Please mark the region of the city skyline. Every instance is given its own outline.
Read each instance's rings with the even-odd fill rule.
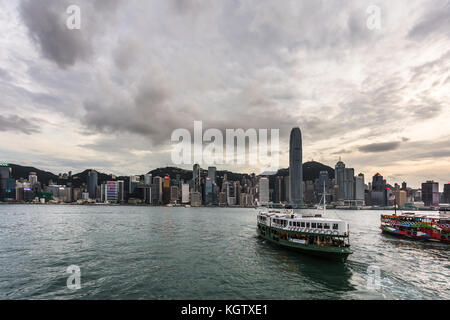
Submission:
[[[0,130],[3,142],[0,161],[32,166],[54,172],[75,171],[93,167],[100,171],[121,175],[146,172],[151,168],[170,166],[170,133],[177,128],[191,128],[194,120],[203,120],[206,128],[280,128],[280,168],[287,168],[289,163],[289,131],[298,125],[303,131],[303,161],[315,160],[333,167],[340,156],[348,166],[370,177],[380,171],[388,180],[420,187],[421,183],[431,179],[439,182],[440,188],[448,182],[450,169],[449,46],[449,6],[447,1],[436,1],[432,7],[422,1],[381,2],[381,30],[371,30],[366,27],[368,1],[352,1],[344,3],[284,2],[206,3],[202,1],[175,1],[139,3],[139,13],[134,10],[136,1],[72,1],[80,6],[84,18],[80,31],[67,30],[63,21],[69,1],[1,1],[0,56]],[[240,172],[261,172],[263,168],[219,165],[218,169]]]

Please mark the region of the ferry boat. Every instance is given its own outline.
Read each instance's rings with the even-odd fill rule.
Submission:
[[[438,215],[431,215],[417,214],[410,212],[397,215],[396,213],[392,215],[381,215],[381,224],[380,228],[383,233],[405,238],[416,240],[422,240],[438,242],[450,244],[450,214],[442,212]]]
[[[297,214],[292,210],[276,210],[270,209],[261,210],[257,215],[257,232],[260,237],[287,248],[304,253],[340,261],[345,262],[352,251],[350,250],[349,233],[349,224],[343,220],[323,218],[321,214]],[[323,210],[326,211],[326,204],[324,200],[324,205]]]

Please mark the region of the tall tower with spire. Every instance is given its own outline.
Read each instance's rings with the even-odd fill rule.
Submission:
[[[293,204],[303,204],[303,179],[302,156],[302,138],[300,129],[297,127],[292,129],[290,136],[290,151],[289,149],[290,157],[289,173],[290,187],[290,197],[289,202]]]

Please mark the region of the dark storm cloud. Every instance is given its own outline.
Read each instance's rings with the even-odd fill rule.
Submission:
[[[395,142],[377,143],[375,143],[359,147],[358,150],[362,152],[382,152],[394,150],[400,147],[400,142],[396,141]]]
[[[0,131],[11,131],[16,132],[23,133],[27,135],[40,132],[39,127],[34,123],[38,123],[38,120],[34,119],[32,123],[29,120],[16,115],[4,116],[0,114]]]
[[[130,97],[114,99],[108,102],[100,97],[85,101],[84,105],[86,113],[84,119],[84,123],[88,129],[99,132],[110,133],[127,132],[150,137],[155,143],[170,142],[170,134],[172,130],[181,126],[192,116],[188,112],[178,112],[173,109],[169,102],[172,94],[170,87],[163,79],[157,79],[145,78],[136,91]]]
[[[89,2],[84,0],[73,1],[65,0],[41,0],[37,1],[33,0],[22,0],[19,9],[20,14],[28,30],[30,37],[40,49],[41,52],[44,57],[53,61],[61,68],[66,68],[74,65],[78,60],[87,61],[93,53],[93,47],[92,42],[97,33],[101,30],[100,26],[104,23],[103,19],[113,10],[118,6],[119,1],[115,0],[98,0]],[[69,15],[66,12],[67,8],[73,4],[81,6],[81,21],[82,25],[80,30],[71,30],[67,28],[66,21]]]
[[[30,36],[40,48],[43,56],[55,62],[62,68],[74,65],[77,60],[86,60],[92,52],[92,49],[89,37],[80,31],[69,30],[66,26],[64,17],[67,18],[66,9],[71,4],[67,1],[60,1],[46,0],[42,1],[26,0],[22,0],[20,7],[20,13],[28,29]]]

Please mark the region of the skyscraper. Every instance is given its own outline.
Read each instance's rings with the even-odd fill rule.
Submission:
[[[129,191],[128,189],[129,194],[132,194],[136,188],[140,183],[140,176],[130,176],[129,179]]]
[[[283,177],[281,176],[277,176],[275,177],[274,194],[274,198],[273,202],[278,203],[282,202],[283,184]]]
[[[206,204],[210,204],[214,203],[214,188],[216,177],[216,167],[209,167],[208,170],[208,177],[206,178],[205,189],[205,202]]]
[[[170,201],[171,190],[170,189],[170,178],[169,176],[165,176],[163,182],[163,202],[164,204],[168,204]]]
[[[189,203],[190,199],[189,198],[189,184],[182,184],[182,203],[185,204]]]
[[[450,183],[444,185],[444,192],[443,190],[444,196],[444,203],[450,203]]]
[[[34,172],[30,172],[29,174],[29,178],[30,186],[32,187],[38,182],[38,178],[36,173]]]
[[[439,206],[439,186],[438,182],[430,181],[425,182],[427,183],[422,183],[422,202],[423,200],[425,206]]]
[[[290,135],[290,164],[289,168],[290,186],[290,202],[294,204],[303,204],[303,190],[302,185],[303,179],[302,156],[302,139],[301,132],[299,128],[293,128]]]
[[[12,170],[9,164],[4,164],[0,163],[0,201],[5,201],[5,200],[9,201],[15,199],[15,181],[12,177],[11,179]]]
[[[199,164],[194,164],[193,169],[193,177],[192,179],[194,184],[194,188],[193,186],[195,192],[201,192],[201,169]]]
[[[146,186],[150,186],[152,183],[152,174],[145,174],[144,177],[144,183]]]
[[[355,198],[355,184],[354,169],[352,168],[345,168],[344,173],[344,181],[343,185],[344,193],[344,200],[354,200]]]
[[[335,168],[335,183],[337,187],[337,199],[340,200],[344,200],[345,198],[344,184],[345,168],[345,164],[340,160],[336,163]]]
[[[98,177],[98,173],[94,170],[90,170],[88,173],[88,178],[87,187],[89,195],[89,198],[95,200],[97,197],[97,193]]]
[[[386,183],[381,174],[378,173],[373,176],[372,183],[371,200],[371,204],[374,206],[387,206],[388,204],[388,188],[386,188]]]
[[[364,174],[360,173],[356,178],[355,176],[355,200],[361,201],[362,203],[363,204],[364,204],[365,196],[365,189],[364,178]]]
[[[261,204],[266,205],[269,203],[269,179],[266,177],[261,177],[259,181],[259,201]]]

